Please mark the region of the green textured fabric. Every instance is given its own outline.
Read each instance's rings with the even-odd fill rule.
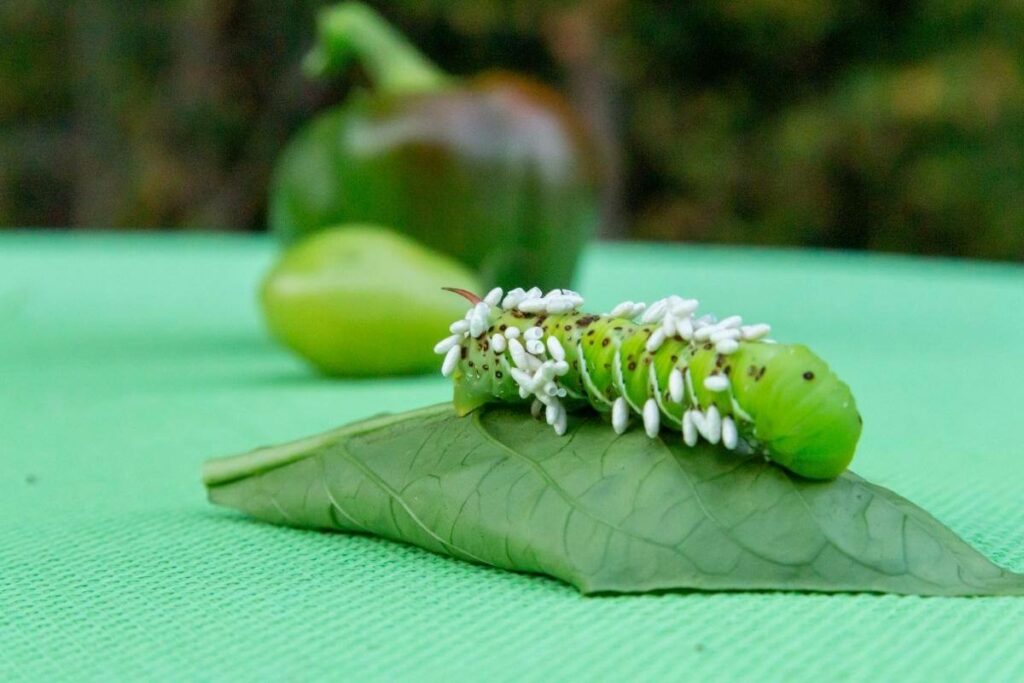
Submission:
[[[198,473],[202,459],[317,432],[376,412],[403,410],[446,399],[450,388],[441,377],[346,382],[317,377],[266,337],[255,305],[255,284],[274,256],[270,242],[257,238],[6,233],[0,244],[0,680],[443,680],[630,680],[638,677],[725,680],[1024,680],[1024,598],[947,599],[865,595],[691,594],[588,598],[555,581],[473,566],[380,540],[291,530],[257,523],[206,504]],[[644,245],[599,245],[588,251],[578,283],[593,310],[605,310],[619,298],[648,299],[675,292],[699,297],[704,309],[772,322],[777,339],[810,344],[852,385],[866,424],[855,471],[912,499],[1005,567],[1024,572],[1024,448],[1017,429],[1024,397],[1024,268],[874,256]]]

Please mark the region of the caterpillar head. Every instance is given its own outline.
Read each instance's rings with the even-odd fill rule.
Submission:
[[[824,361],[804,345],[748,344],[735,356],[734,363],[738,371],[732,381],[735,396],[752,416],[756,427],[755,439],[769,448],[772,459],[785,467],[806,477],[826,479],[838,476],[852,460],[862,428],[862,421],[849,387],[832,372]]]

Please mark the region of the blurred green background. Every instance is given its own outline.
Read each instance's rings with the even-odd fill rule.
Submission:
[[[932,0],[874,3],[827,0],[757,0],[665,3],[607,0],[578,3],[531,0],[398,0],[374,4],[440,65],[459,75],[499,66],[525,72],[558,86],[574,101],[603,140],[609,168],[603,233],[607,237],[835,247],[1024,260],[1024,3],[1019,0]],[[363,76],[357,72],[329,84],[312,83],[301,76],[298,62],[312,42],[317,2],[145,0],[7,0],[0,9],[0,226],[264,230],[269,171],[290,134],[322,107],[338,102]]]

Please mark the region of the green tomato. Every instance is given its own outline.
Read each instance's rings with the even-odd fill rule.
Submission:
[[[373,225],[344,225],[318,233],[289,248],[265,278],[261,290],[261,302],[267,323],[273,336],[325,373],[352,376],[404,374],[438,369],[440,360],[433,352],[434,343],[448,335],[448,325],[465,315],[466,301],[440,288],[457,287],[480,292],[480,283],[468,269],[450,257],[435,252],[391,230]]]

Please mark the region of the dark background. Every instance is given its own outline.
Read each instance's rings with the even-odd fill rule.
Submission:
[[[606,235],[631,238],[837,247],[1024,260],[1024,3],[1019,0],[929,0],[872,4],[839,0],[734,0],[719,2],[402,0],[375,4],[440,65],[459,75],[499,66],[529,73],[566,91],[606,141],[611,164]],[[290,134],[319,109],[340,101],[361,73],[326,84],[303,79],[298,62],[312,42],[317,1],[9,0],[0,4],[0,226],[263,230],[268,174]]]

